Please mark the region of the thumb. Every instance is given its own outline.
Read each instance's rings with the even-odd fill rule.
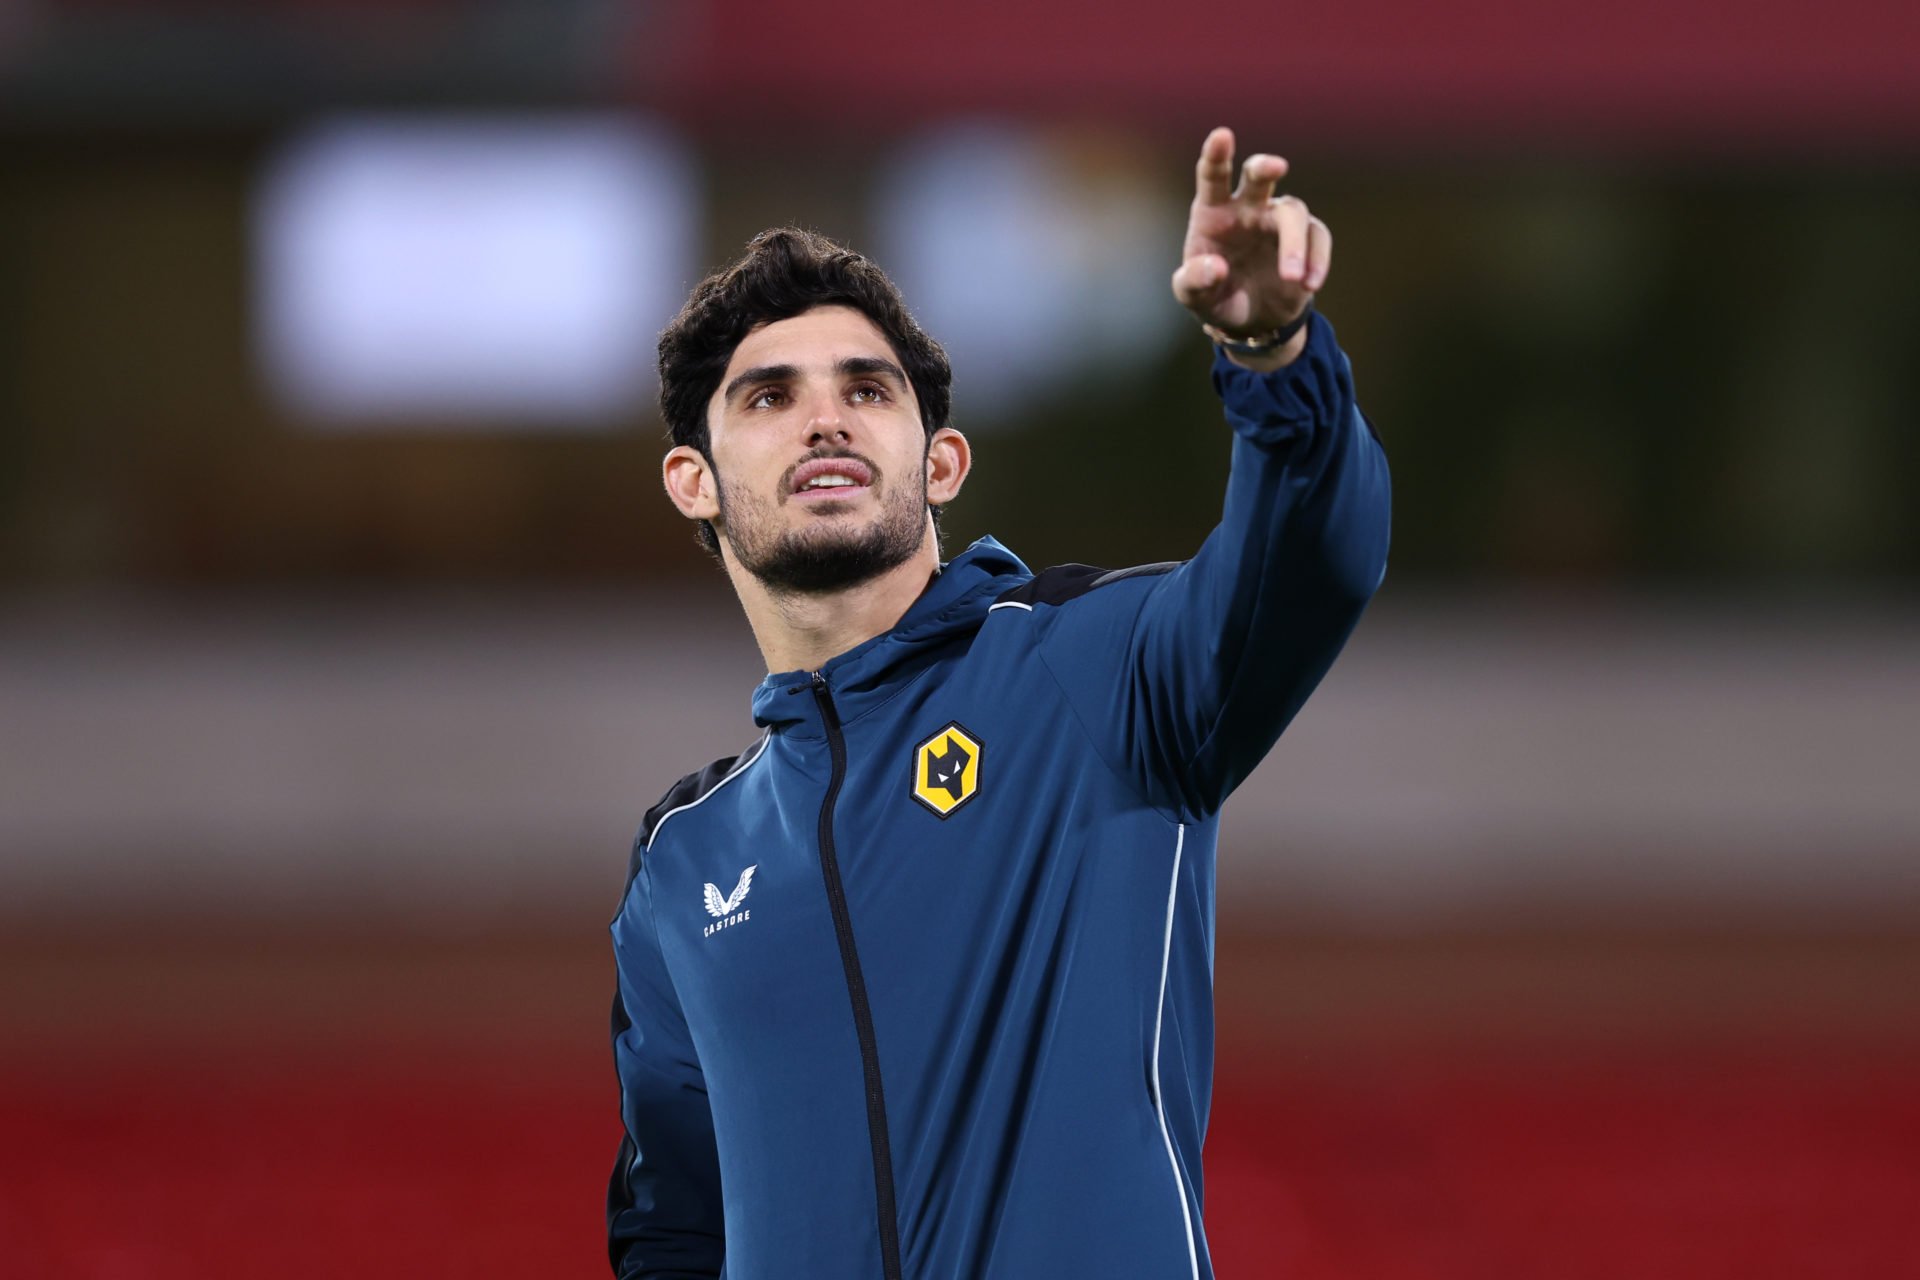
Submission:
[[[1184,306],[1191,308],[1203,307],[1210,301],[1227,278],[1227,262],[1219,254],[1199,254],[1183,261],[1173,274],[1171,283],[1174,296]]]

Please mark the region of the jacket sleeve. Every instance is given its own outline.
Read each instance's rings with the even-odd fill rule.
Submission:
[[[1134,780],[1151,802],[1187,820],[1210,815],[1257,765],[1327,671],[1384,574],[1389,535],[1389,476],[1384,452],[1355,401],[1350,365],[1324,316],[1314,314],[1303,354],[1284,369],[1263,375],[1240,367],[1216,352],[1212,377],[1233,433],[1230,474],[1221,520],[1192,559],[1167,572],[1119,580],[1046,612],[1041,642],[1043,656],[1097,747],[1113,768]]]
[[[666,970],[653,920],[648,879],[643,864],[636,872],[612,933],[618,969],[618,989],[612,1010],[613,1045],[624,1134],[609,1184],[607,1210],[610,1260],[618,1280],[711,1280],[720,1274],[724,1257],[724,1232],[718,1159],[705,1081],[679,1000]]]

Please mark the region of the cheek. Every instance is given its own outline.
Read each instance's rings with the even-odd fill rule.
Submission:
[[[730,494],[767,492],[781,473],[783,463],[751,448],[748,442],[736,439],[723,445],[716,441],[712,446],[711,463],[716,483]]]
[[[715,477],[720,500],[724,506],[740,509],[762,509],[772,504],[770,486],[756,479],[753,470],[737,460],[732,463],[718,463]]]
[[[883,454],[874,455],[875,459],[885,470],[887,477],[897,484],[903,478],[909,481],[916,487],[925,479],[927,464],[927,455],[924,436],[916,432],[913,439],[896,442]]]

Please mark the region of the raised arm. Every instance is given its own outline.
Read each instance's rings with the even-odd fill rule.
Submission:
[[[1298,200],[1271,194],[1287,165],[1276,156],[1249,157],[1238,190],[1230,190],[1233,135],[1216,129],[1203,149],[1183,262],[1173,278],[1176,296],[1225,338],[1258,341],[1303,319],[1298,331],[1259,355],[1217,353],[1213,377],[1233,433],[1232,466],[1221,520],[1192,560],[1163,572],[1094,579],[1034,593],[1044,655],[1097,749],[1154,804],[1186,819],[1212,813],[1259,762],[1330,666],[1384,573],[1389,531],[1389,483],[1385,455],[1356,403],[1350,366],[1327,320],[1308,311],[1330,268],[1331,236]]]

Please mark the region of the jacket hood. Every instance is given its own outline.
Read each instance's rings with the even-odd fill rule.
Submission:
[[[840,719],[848,722],[887,699],[920,665],[914,659],[928,655],[957,634],[974,632],[982,623],[995,598],[1033,576],[1025,564],[993,537],[982,537],[945,565],[892,629],[828,660],[819,671],[829,684]],[[808,690],[814,673],[805,670],[771,674],[753,691],[752,706],[755,723],[771,728],[805,721],[818,724],[817,704],[813,698],[798,696]]]

